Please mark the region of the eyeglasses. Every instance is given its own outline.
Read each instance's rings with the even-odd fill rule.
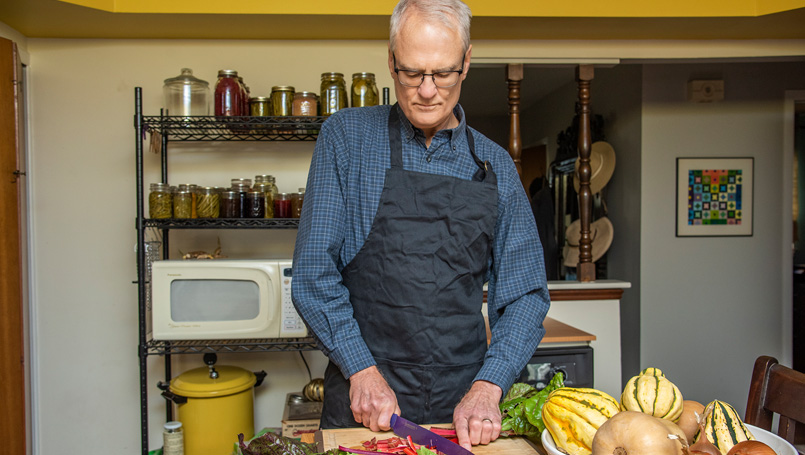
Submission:
[[[394,70],[401,85],[409,87],[418,87],[422,85],[426,76],[431,77],[435,86],[441,88],[447,88],[452,87],[458,84],[460,76],[463,72],[463,68],[465,57],[462,57],[461,70],[443,71],[432,73],[426,73],[410,70],[397,68],[396,57],[393,53]]]

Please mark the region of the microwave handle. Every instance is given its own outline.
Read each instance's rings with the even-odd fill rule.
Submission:
[[[256,377],[256,382],[254,386],[255,387],[256,387],[260,386],[263,382],[267,374],[264,370],[262,370],[258,372],[254,372],[254,373]]]

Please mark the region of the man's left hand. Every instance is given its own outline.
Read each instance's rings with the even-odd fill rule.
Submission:
[[[500,387],[493,383],[485,381],[476,381],[454,410],[454,416],[453,420],[459,444],[470,451],[473,445],[486,444],[497,439],[501,430],[501,416],[499,406],[499,402],[502,396],[502,391]]]

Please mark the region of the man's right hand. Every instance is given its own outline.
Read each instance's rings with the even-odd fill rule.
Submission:
[[[353,374],[349,379],[350,385],[350,405],[355,421],[376,432],[389,430],[391,417],[394,412],[399,415],[400,411],[395,394],[375,365]]]

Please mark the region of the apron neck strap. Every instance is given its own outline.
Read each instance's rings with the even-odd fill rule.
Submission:
[[[390,110],[388,121],[388,130],[390,153],[391,167],[403,169],[402,158],[402,145],[400,129],[400,120],[398,110],[399,108],[397,102]],[[465,126],[468,146],[472,157],[479,169],[475,174],[473,180],[482,181],[485,179],[487,171],[491,170],[491,164],[479,159],[475,152],[475,146],[474,139],[469,127]]]

